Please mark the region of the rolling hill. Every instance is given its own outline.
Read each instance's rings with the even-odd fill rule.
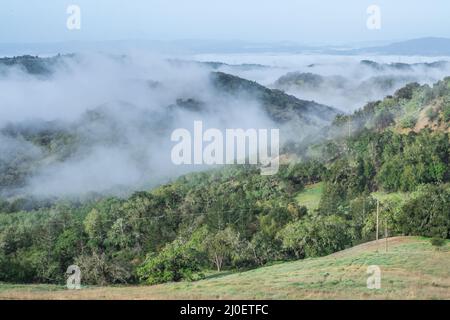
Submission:
[[[410,237],[389,238],[387,253],[384,239],[367,243],[323,257],[283,263],[244,272],[229,274],[225,273],[212,275],[203,280],[195,282],[183,282],[152,286],[85,287],[80,290],[71,291],[62,286],[46,285],[16,285],[0,284],[0,299],[450,299],[450,271],[447,267],[450,263],[450,240],[438,250],[432,247],[428,238]],[[371,265],[378,265],[381,270],[381,289],[368,289],[366,283],[368,276],[366,268]]]
[[[217,64],[211,63],[197,63],[168,60],[165,67],[187,70],[192,68],[201,75],[202,86],[209,89],[209,95],[196,88],[184,89],[178,93],[172,92],[179,86],[169,81],[156,81],[148,74],[136,81],[135,75],[122,79],[130,89],[122,89],[125,99],[116,99],[108,94],[100,104],[76,102],[77,116],[69,119],[63,117],[50,120],[38,117],[22,120],[0,119],[0,195],[8,198],[29,193],[26,189],[31,180],[47,171],[50,166],[65,167],[84,159],[89,162],[97,153],[104,159],[104,149],[113,150],[130,159],[125,160],[124,167],[133,162],[131,171],[139,168],[138,175],[145,178],[128,179],[133,173],[121,176],[111,184],[89,190],[119,194],[133,190],[149,188],[179,174],[174,174],[175,167],[164,172],[167,166],[163,163],[171,160],[160,161],[143,150],[151,148],[149,141],[164,141],[163,145],[167,150],[166,155],[170,155],[171,142],[170,137],[172,130],[186,125],[183,120],[191,116],[204,121],[218,119],[224,125],[240,126],[233,117],[239,111],[235,118],[252,118],[254,126],[266,125],[266,120],[280,127],[283,137],[296,128],[299,133],[289,138],[300,141],[306,132],[318,132],[331,123],[339,110],[311,101],[302,100],[278,90],[273,90],[254,82],[225,73],[213,71]],[[9,73],[21,70],[20,74],[34,83],[60,83],[59,77],[86,72],[82,56],[75,55],[61,55],[45,58],[27,55],[0,59],[0,74],[7,78]],[[108,61],[114,65],[127,64],[126,57],[114,56]],[[133,101],[135,94],[127,95],[128,90],[137,90],[143,95],[140,102]],[[87,193],[84,188],[71,193]],[[260,115],[261,120],[256,121],[254,113]],[[262,67],[254,65],[245,65],[241,67]],[[50,108],[46,102],[43,109]],[[54,195],[53,190],[45,195]],[[99,181],[106,181],[103,176]],[[162,146],[158,143],[159,152]]]
[[[382,100],[370,103],[350,115],[337,115],[331,126],[314,135],[306,146],[292,145],[292,156],[303,157],[301,161],[281,165],[277,175],[261,176],[258,167],[233,166],[185,175],[151,190],[135,192],[129,197],[90,198],[84,201],[40,203],[24,198],[0,201],[0,279],[6,283],[0,289],[3,298],[33,296],[53,298],[161,298],[264,298],[272,299],[323,298],[448,298],[448,251],[434,251],[428,240],[416,238],[396,238],[391,241],[389,252],[383,255],[370,244],[332,256],[327,255],[375,239],[376,224],[374,218],[379,206],[375,194],[385,194],[389,201],[381,201],[381,220],[392,236],[408,235],[450,239],[448,130],[450,110],[450,79],[446,78],[432,85],[409,84]],[[64,159],[79,140],[70,133],[89,133],[82,142],[127,145],[125,130],[129,125],[115,125],[121,118],[101,108],[88,112],[66,132],[57,125],[38,125],[40,134],[26,126],[8,125],[3,132],[9,140],[18,137]],[[268,111],[280,123],[292,121],[285,112],[305,125],[310,106],[314,110],[320,107],[230,74],[209,73],[217,100],[244,96],[259,100],[260,112]],[[365,289],[367,265],[380,265],[387,275],[381,291],[374,293]],[[80,292],[65,292],[66,268],[75,264],[80,268],[84,285],[96,285]],[[195,114],[208,108],[207,100],[175,95],[171,100],[177,102],[167,110],[183,109]],[[164,121],[146,122],[145,113],[137,113],[136,129],[154,128],[145,124]],[[14,182],[16,170],[6,162],[5,183]],[[405,201],[397,201],[393,194],[410,193]],[[132,113],[133,105],[124,103],[118,106]],[[216,111],[229,110],[230,105],[222,104]],[[92,134],[95,128],[100,124],[102,135]],[[302,130],[292,130],[297,137]],[[90,186],[96,179],[88,179]]]
[[[332,107],[317,103],[313,101],[307,101],[299,99],[280,90],[267,88],[255,82],[240,78],[233,75],[221,72],[212,72],[211,79],[214,85],[220,92],[224,92],[236,96],[246,96],[251,98],[255,98],[260,101],[264,109],[273,120],[278,123],[285,123],[297,117],[301,125],[308,125],[312,124],[318,128],[332,121],[336,116],[342,112]]]

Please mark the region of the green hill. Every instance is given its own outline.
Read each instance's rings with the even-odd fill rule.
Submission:
[[[387,253],[384,239],[367,243],[324,257],[308,259],[284,263],[240,273],[228,274],[218,274],[197,282],[183,282],[152,286],[87,287],[77,291],[70,291],[61,286],[37,285],[0,285],[0,299],[18,298],[23,299],[386,299],[450,299],[450,240],[438,250],[432,246],[428,238],[408,237],[389,238]],[[368,276],[367,267],[371,265],[378,265],[381,270],[381,289],[368,289],[366,283]]]
[[[375,239],[377,211],[382,228],[391,236],[406,235],[450,239],[450,196],[449,137],[450,77],[432,86],[408,85],[382,101],[371,103],[351,115],[337,116],[332,125],[304,145],[289,146],[292,153],[282,152],[282,158],[293,160],[281,164],[277,174],[263,177],[257,167],[242,165],[230,166],[184,175],[166,184],[125,197],[93,197],[85,200],[42,202],[35,199],[19,198],[0,200],[0,281],[19,284],[65,284],[67,266],[76,265],[81,268],[85,285],[162,284],[173,281],[198,280],[211,274],[212,270],[235,272],[260,268],[274,263],[320,257]],[[280,92],[266,89],[253,82],[216,72],[216,84],[224,94],[239,95],[243,90],[257,97],[268,106],[277,101],[283,110],[303,110],[304,104]],[[5,129],[9,140],[18,135],[64,157],[71,154],[72,148],[79,140],[57,126],[45,125],[44,135],[11,126]],[[7,174],[0,175],[0,186],[10,187],[26,170],[28,162],[13,158],[12,165],[8,161],[0,162],[0,173],[4,169]],[[122,144],[120,130],[114,130],[114,121],[108,121],[108,113],[89,112],[80,128],[90,127],[85,123],[100,121],[113,135],[102,136],[109,144]],[[402,126],[405,116],[428,114],[430,121],[418,116],[419,129],[414,123]],[[185,108],[195,109],[203,107],[192,99],[176,100]],[[449,265],[441,260],[427,266],[434,270]],[[195,294],[181,285],[160,288],[180,288],[181,294]],[[11,153],[28,155],[27,148]],[[296,262],[299,266],[320,259]],[[89,144],[90,139],[82,140],[81,145]],[[245,291],[238,289],[236,296],[242,295]],[[432,105],[434,113],[427,113]],[[309,294],[314,296],[314,286]]]

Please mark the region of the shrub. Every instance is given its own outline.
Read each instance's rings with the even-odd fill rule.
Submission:
[[[407,100],[412,98],[415,90],[421,86],[417,83],[411,83],[409,84],[408,84],[404,87],[400,89],[395,92],[395,96],[400,99],[407,99]]]
[[[382,130],[386,128],[395,122],[393,113],[389,111],[384,109],[377,112],[373,120],[375,128],[378,130]]]
[[[440,247],[444,246],[445,244],[445,239],[439,238],[432,238],[430,241],[431,244],[438,249]]]
[[[138,268],[137,273],[140,280],[148,284],[154,284],[184,280],[193,280],[202,276],[199,273],[201,269],[200,259],[197,259],[198,251],[188,243],[184,243],[181,239],[177,239],[168,244],[157,254],[149,254],[142,266]]]
[[[446,122],[450,122],[450,101],[447,101],[447,102],[444,107],[443,110],[443,120]]]
[[[403,205],[400,212],[398,224],[402,229],[402,233],[409,235],[423,236],[439,238],[450,238],[450,212],[448,209],[450,206],[450,191],[446,190],[444,186],[427,186],[422,194],[417,197],[410,200]]]
[[[80,267],[81,271],[82,282],[87,284],[100,285],[106,285],[112,283],[128,283],[133,277],[131,268],[127,261],[118,257],[113,259],[105,254],[93,251],[91,254],[84,254],[75,258],[74,264]]]
[[[402,119],[400,124],[402,128],[407,128],[411,129],[415,126],[417,122],[417,118],[416,118],[413,116],[408,116],[403,119]]]
[[[282,240],[283,248],[294,253],[297,258],[320,256],[327,255],[343,249],[352,242],[352,231],[345,219],[336,215],[329,216],[320,216],[307,218],[290,223],[283,229],[279,233],[278,237]]]
[[[429,108],[426,113],[426,114],[430,121],[433,121],[437,119],[439,115],[438,111],[433,108]]]

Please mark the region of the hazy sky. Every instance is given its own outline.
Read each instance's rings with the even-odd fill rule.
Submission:
[[[20,0],[8,1],[2,0],[0,8],[0,42],[47,42],[73,40],[104,40],[145,39],[162,40],[195,39],[263,41],[267,42],[288,40],[304,43],[337,43],[386,40],[397,40],[428,36],[450,37],[450,0],[240,0],[71,0]],[[69,31],[66,27],[67,14],[66,9],[69,4],[78,4],[81,9],[81,30]],[[367,7],[373,4],[379,5],[381,12],[381,30],[369,30],[366,26],[368,15],[366,11]]]

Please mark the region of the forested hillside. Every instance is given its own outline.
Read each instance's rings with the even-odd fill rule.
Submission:
[[[410,63],[395,62],[391,63],[382,63],[369,60],[362,60],[356,65],[352,64],[344,65],[311,64],[305,68],[286,73],[273,82],[272,87],[303,98],[307,98],[345,110],[355,110],[368,102],[382,99],[410,83],[414,82],[431,85],[449,75],[450,65],[447,61],[442,61]]]
[[[300,159],[283,165],[275,176],[260,176],[258,167],[234,166],[185,175],[152,190],[137,192],[127,199],[97,196],[81,201],[58,200],[4,199],[0,205],[0,281],[59,283],[64,282],[66,268],[73,263],[81,267],[84,282],[91,284],[126,283],[155,283],[201,278],[211,270],[240,270],[253,268],[279,261],[326,255],[374,238],[376,201],[381,193],[391,195],[381,202],[381,218],[391,235],[415,235],[439,238],[450,238],[450,188],[449,149],[450,79],[446,78],[432,87],[413,84],[407,86],[381,101],[370,103],[351,115],[337,116],[333,123],[306,146],[294,145],[284,150]],[[307,209],[297,198],[306,185],[323,182],[323,192],[317,209]],[[59,132],[60,149],[64,150],[69,137]],[[216,73],[225,83],[238,79]],[[33,138],[45,145],[45,135]],[[265,90],[251,83],[242,82],[259,90]],[[280,92],[262,91],[263,95]],[[404,197],[390,197],[403,192]],[[293,98],[284,96],[288,104]]]
[[[318,132],[331,123],[340,110],[310,101],[302,100],[278,90],[272,90],[255,82],[221,72],[215,72],[216,64],[206,63],[183,62],[171,60],[161,62],[165,69],[161,80],[153,73],[122,75],[135,67],[130,57],[116,56],[99,58],[100,69],[91,74],[91,69],[97,67],[95,58],[79,55],[44,58],[26,56],[0,59],[0,80],[7,87],[11,77],[30,86],[28,90],[43,101],[28,101],[27,95],[4,92],[5,107],[0,115],[0,196],[28,210],[32,208],[30,197],[58,198],[62,196],[87,197],[97,194],[128,195],[137,190],[148,189],[189,171],[170,164],[171,134],[177,128],[192,126],[193,120],[202,119],[206,126],[227,127],[279,127],[284,141],[301,141],[309,133]],[[99,89],[110,79],[102,79],[102,63],[119,70],[112,81],[118,89],[118,96],[109,92],[110,88]],[[196,74],[196,82],[178,78],[180,70]],[[76,86],[88,92],[72,95],[74,81],[77,77],[85,79]],[[49,86],[48,99],[42,97],[41,91]],[[85,102],[91,96],[101,103]],[[61,109],[74,112],[70,117]],[[61,94],[55,92],[54,87],[60,87]],[[66,94],[73,99],[65,99]],[[170,78],[171,72],[177,73]],[[95,80],[96,86],[90,83]]]

